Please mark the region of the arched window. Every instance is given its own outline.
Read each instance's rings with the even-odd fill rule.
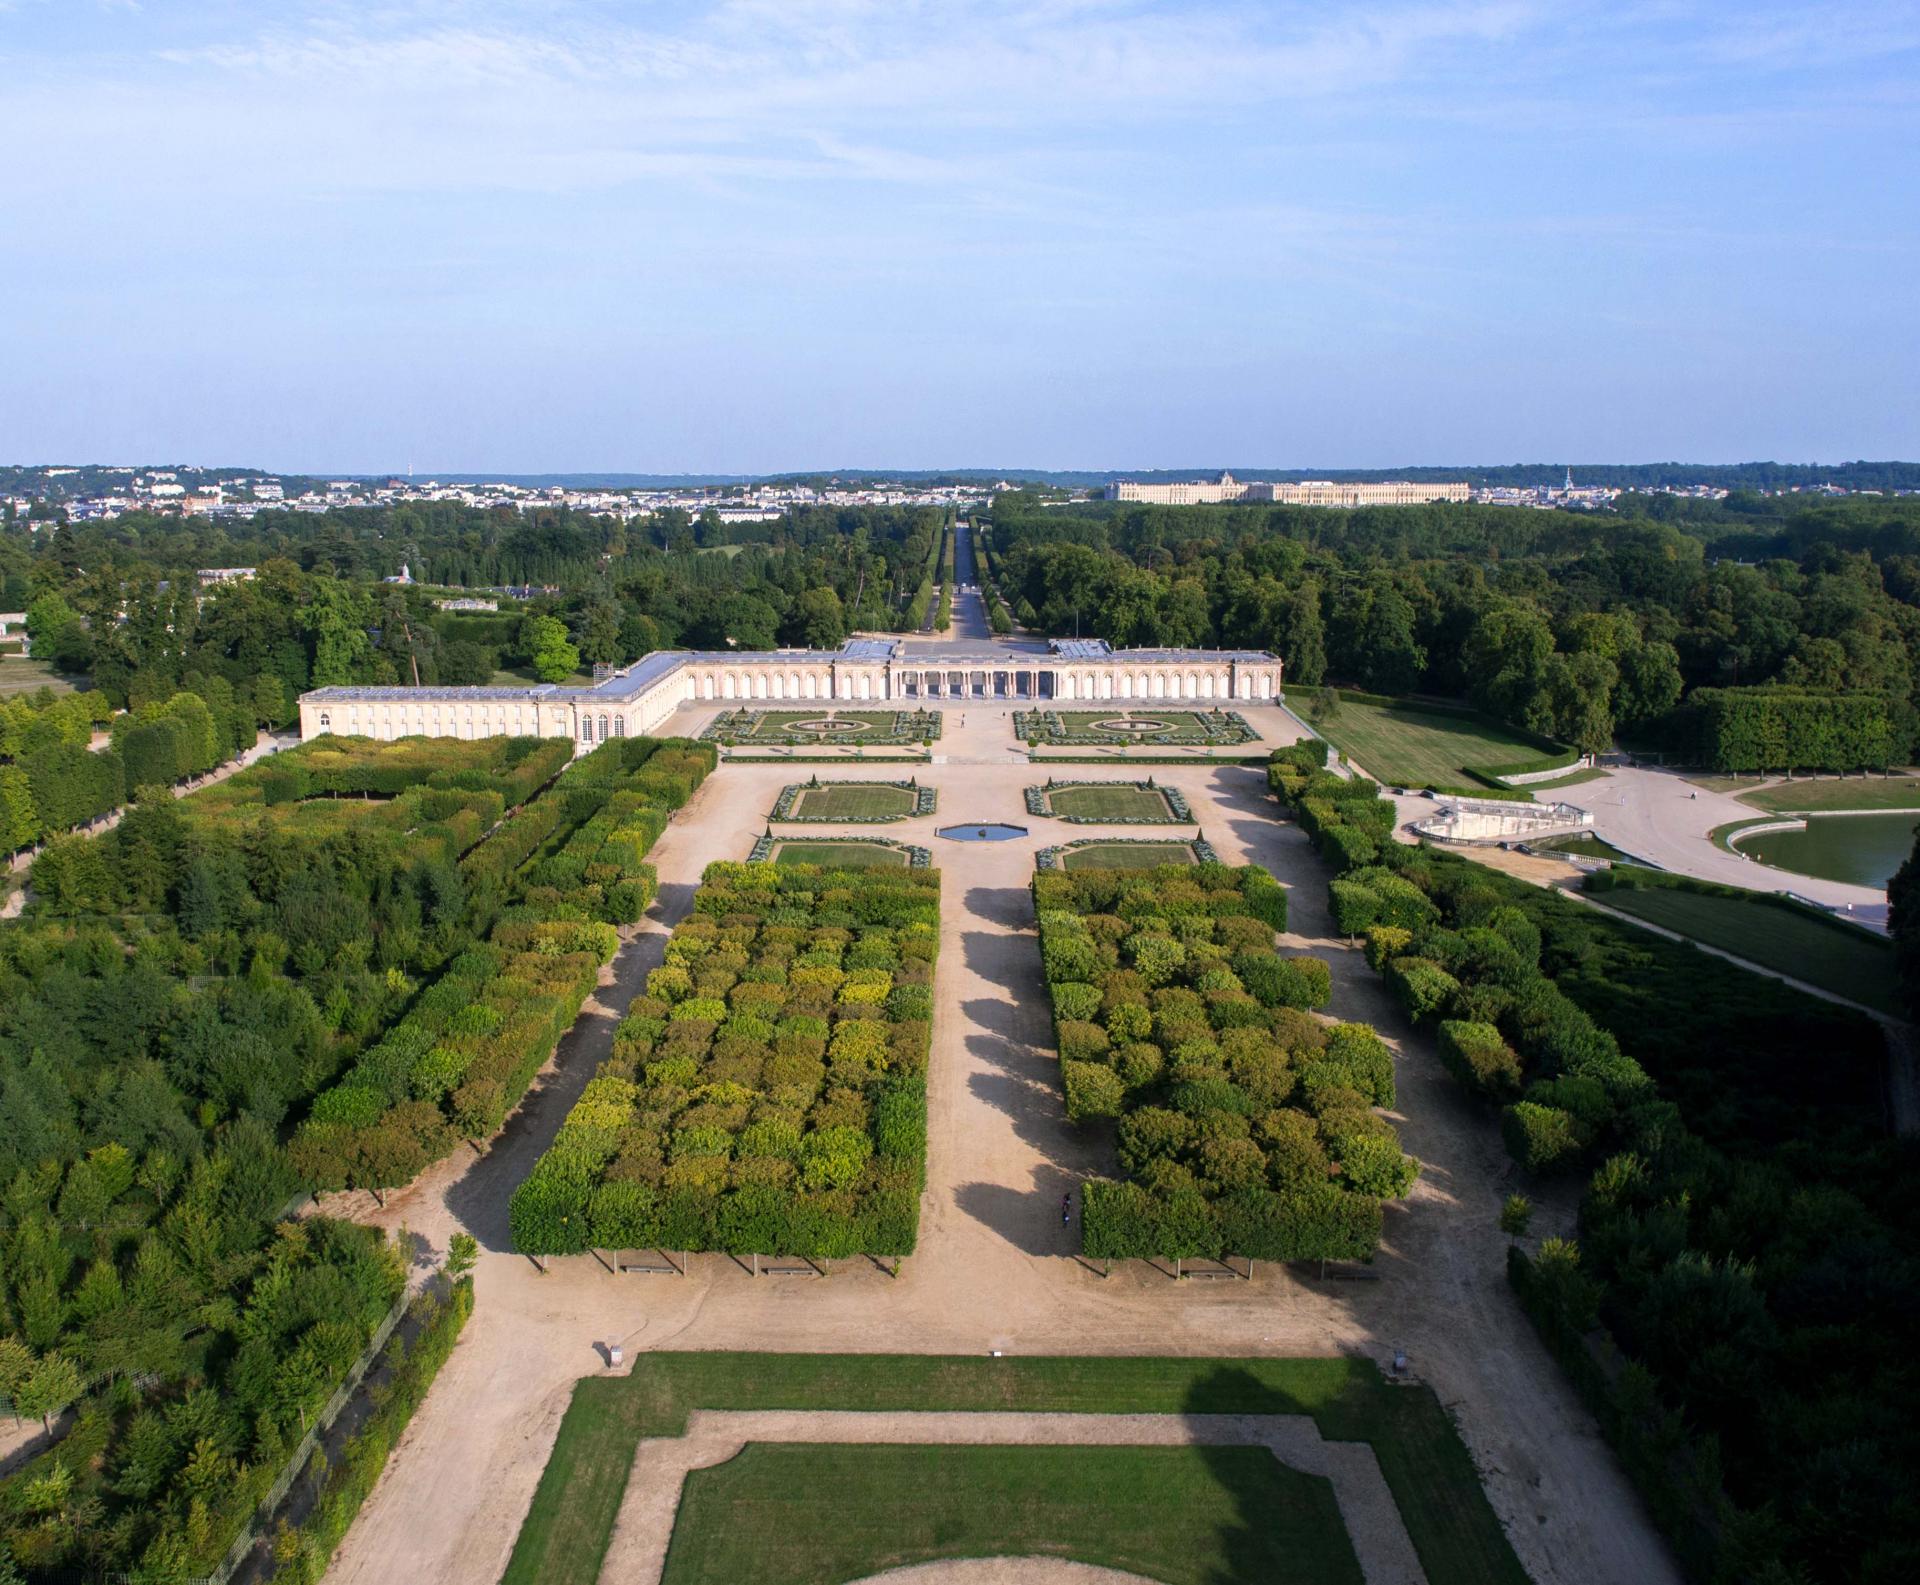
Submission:
[[[613,737],[622,738],[626,735],[626,718],[616,716],[613,720]]]
[[[318,723],[321,728],[326,728],[330,727],[330,714],[324,711],[319,714]]]
[[[590,743],[594,740],[593,721],[591,715],[582,715],[580,723],[580,741]]]

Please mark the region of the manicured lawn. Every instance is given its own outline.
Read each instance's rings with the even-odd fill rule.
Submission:
[[[1048,793],[1049,807],[1054,815],[1106,821],[1173,823],[1173,816],[1164,794],[1158,789],[1117,782],[1110,786],[1086,786],[1055,789]]]
[[[1920,809],[1920,777],[1803,779],[1741,794],[1741,800],[1761,809],[1779,812],[1812,812],[1858,810],[1898,810]]]
[[[505,1574],[502,1585],[594,1585],[641,1437],[682,1435],[689,1409],[1026,1410],[1114,1413],[1294,1413],[1311,1415],[1325,1437],[1371,1443],[1431,1585],[1524,1585],[1525,1580],[1447,1415],[1428,1388],[1388,1386],[1370,1363],[1356,1359],[966,1358],[931,1356],[701,1353],[645,1354],[628,1377],[588,1378],[578,1384]]]
[[[839,868],[905,866],[909,856],[902,850],[875,843],[854,841],[782,841],[775,846],[773,860],[776,864],[811,864]]]
[[[87,684],[89,680],[82,676],[68,676],[57,673],[48,661],[15,656],[0,657],[0,697],[34,692],[45,686],[57,693],[71,692]]]
[[[914,794],[908,789],[878,785],[853,784],[830,784],[806,789],[797,799],[792,819],[890,819],[912,815],[915,807]]]
[[[1399,786],[1434,786],[1469,789],[1475,784],[1466,767],[1482,768],[1541,758],[1545,751],[1496,724],[1471,717],[1438,714],[1411,707],[1383,707],[1343,700],[1331,717],[1313,724],[1327,739],[1378,780]]]
[[[1837,922],[1832,924],[1767,903],[1666,888],[1616,888],[1596,895],[1597,902],[1886,1013],[1899,1012],[1893,1001],[1894,970],[1891,944],[1860,930]]]
[[[1063,852],[1059,860],[1064,869],[1119,869],[1148,868],[1164,864],[1192,864],[1196,860],[1191,845],[1183,842],[1147,842],[1097,843]]]
[[[1362,1575],[1328,1480],[1288,1469],[1262,1447],[853,1446],[751,1445],[728,1463],[689,1474],[663,1572],[663,1585],[725,1585],[750,1579],[772,1585],[828,1585],[934,1559],[1020,1556],[1069,1558],[1180,1585],[1359,1584]]]

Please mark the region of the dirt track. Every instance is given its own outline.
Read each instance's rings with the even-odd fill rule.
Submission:
[[[693,1256],[687,1278],[613,1276],[589,1256],[554,1262],[547,1276],[508,1250],[505,1203],[606,1051],[618,1013],[643,982],[707,861],[744,856],[790,770],[729,766],[711,778],[654,849],[662,894],[651,918],[635,932],[529,1099],[484,1157],[456,1156],[377,1211],[366,1196],[343,1196],[334,1208],[422,1235],[440,1249],[462,1227],[481,1239],[477,1313],[339,1554],[329,1578],[338,1582],[483,1581],[500,1576],[577,1378],[603,1369],[598,1347],[815,1351],[1296,1356],[1350,1351],[1383,1360],[1401,1348],[1454,1412],[1522,1562],[1540,1582],[1672,1582],[1678,1574],[1597,1432],[1518,1311],[1505,1284],[1497,1213],[1510,1168],[1491,1119],[1467,1104],[1355,951],[1328,937],[1324,866],[1295,828],[1278,820],[1257,770],[1195,767],[1154,773],[1181,788],[1223,860],[1262,863],[1293,888],[1291,949],[1319,953],[1332,965],[1335,1015],[1373,1022],[1399,1051],[1400,1127],[1405,1146],[1427,1165],[1412,1197],[1390,1213],[1372,1281],[1319,1280],[1264,1266],[1254,1282],[1174,1282],[1139,1264],[1104,1278],[1072,1256],[1078,1231],[1060,1226],[1060,1199],[1080,1175],[1107,1166],[1103,1141],[1067,1127],[1061,1113],[1027,890],[1034,848],[1095,830],[1026,817],[1020,789],[1047,772],[1015,762],[1006,707],[949,708],[939,763],[918,773],[941,792],[937,817],[874,830],[933,846],[945,880],[930,1097],[929,1177],[918,1253],[895,1280],[868,1263],[843,1262],[828,1279],[754,1278],[727,1256]],[[1001,820],[1032,827],[1029,840],[964,846],[932,838],[931,827],[957,820]],[[1541,1232],[1566,1226],[1570,1200],[1540,1206]],[[1248,712],[1278,741],[1279,712]],[[1075,778],[1123,773],[1075,766]]]

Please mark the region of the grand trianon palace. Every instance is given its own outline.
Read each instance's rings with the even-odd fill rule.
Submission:
[[[303,738],[332,733],[387,739],[416,735],[474,738],[497,735],[569,736],[582,745],[653,731],[679,708],[715,702],[926,702],[932,700],[1270,702],[1280,693],[1280,659],[1264,652],[1181,649],[1112,650],[1100,640],[1053,640],[1043,652],[995,648],[951,653],[884,638],[854,638],[835,651],[657,652],[586,687],[560,685],[451,687],[331,686],[304,694],[299,702]]]

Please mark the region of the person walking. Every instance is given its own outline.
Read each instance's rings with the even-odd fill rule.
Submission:
[[[1062,1207],[1062,1220],[1063,1226],[1070,1225],[1072,1212],[1071,1201],[1071,1193],[1063,1194]]]

